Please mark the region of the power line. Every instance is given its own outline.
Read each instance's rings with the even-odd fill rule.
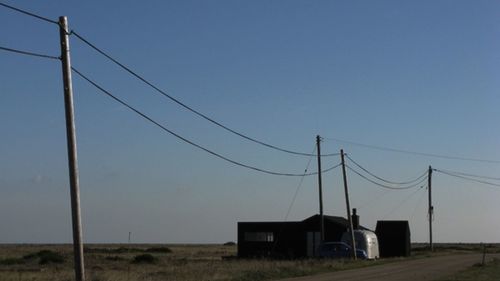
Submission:
[[[379,180],[389,184],[398,185],[405,185],[413,183],[421,179],[427,175],[427,171],[426,171],[415,179],[403,182],[396,182],[387,180],[380,177],[372,173],[365,168],[363,167],[346,154],[346,156],[349,160],[366,173]]]
[[[439,171],[442,171],[454,174],[459,175],[470,177],[485,179],[492,180],[500,180],[500,178],[496,177],[485,176],[472,174],[468,173],[459,172],[455,171],[445,170],[440,169]],[[434,170],[438,171],[435,169],[434,169]]]
[[[289,173],[276,172],[259,168],[238,162],[206,148],[187,139],[169,129],[155,121],[150,117],[136,109],[112,94],[108,91],[103,88],[86,76],[76,69],[77,68],[72,67],[72,69],[75,73],[98,89],[101,92],[105,94],[142,117],[148,121],[152,123],[158,127],[184,142],[189,144],[214,156],[238,166],[246,168],[260,172],[272,175],[283,176],[309,176],[317,174],[317,172],[299,174]],[[321,172],[325,172],[333,169],[339,166],[338,165]]]
[[[416,204],[414,209],[410,217],[410,220],[413,220],[413,218],[417,210],[426,194],[425,195],[425,191],[420,197],[417,202],[417,204]]]
[[[468,161],[488,163],[493,163],[497,164],[500,163],[500,160],[483,159],[477,158],[471,158],[445,155],[429,153],[413,151],[408,150],[396,149],[387,147],[365,144],[344,140],[336,138],[325,138],[325,139],[334,141],[347,144],[363,147],[373,149],[398,153],[410,154],[415,155],[435,158],[448,159],[455,160]]]
[[[497,184],[485,181],[472,178],[452,173],[437,169],[434,169],[434,171],[439,172],[446,175],[462,179],[474,182],[492,186],[500,187],[500,184]]]
[[[2,50],[14,53],[30,56],[45,58],[52,59],[60,60],[60,57],[59,57],[48,55],[37,53],[15,49],[4,47],[0,46],[0,50]]]
[[[58,22],[42,16],[29,12],[25,10],[8,5],[0,2],[0,6],[2,6],[15,11],[41,20],[58,25],[59,24]]]
[[[305,176],[302,176],[298,185],[295,191],[291,202],[287,210],[284,221],[286,222],[291,211],[291,209],[295,201],[299,191],[303,183]],[[313,156],[310,156],[307,163],[306,167],[304,171],[304,174],[307,173],[310,164]],[[316,146],[314,146],[313,153],[310,154],[313,154],[316,149]]]
[[[384,189],[383,193],[382,193],[375,198],[371,197],[368,198],[368,200],[366,200],[361,203],[357,204],[358,208],[368,209],[368,207],[370,207],[380,202],[382,198],[389,194],[391,191],[392,190]],[[356,205],[355,203],[354,205]]]
[[[397,187],[391,186],[384,184],[379,183],[365,176],[359,172],[348,165],[345,166],[348,168],[348,169],[367,181],[368,181],[380,187],[395,190],[403,190],[412,188],[417,186],[421,184],[427,180],[427,178],[423,178],[419,181],[411,185],[403,187]]]
[[[390,215],[391,215],[398,209],[402,206],[410,199],[416,194],[420,191],[422,190],[423,186],[421,186],[421,187],[410,194],[405,198],[389,212],[383,216],[383,219],[385,219]]]
[[[288,208],[284,219],[283,222],[287,222],[290,213],[293,205],[297,197],[299,191],[303,183],[305,176],[301,176],[299,183],[295,190],[292,200]],[[277,236],[273,244],[272,251],[273,253],[275,249],[277,244],[278,244],[278,240],[282,233],[284,229],[285,225],[281,223],[281,226]],[[310,164],[312,159],[312,156],[310,156],[307,163],[304,173],[307,173]],[[313,154],[316,149],[316,145],[315,147],[314,145]]]
[[[211,118],[206,115],[182,102],[178,99],[174,97],[162,90],[151,82],[111,56],[90,42],[82,36],[73,30],[72,29],[71,33],[84,43],[111,61],[138,79],[153,89],[160,94],[189,111],[208,121],[229,132],[247,140],[264,146],[273,149],[291,154],[305,156],[316,156],[309,153],[299,152],[286,149],[273,145],[267,143],[256,139],[230,128],[227,126]],[[338,156],[338,153],[333,153],[331,154],[325,154],[321,156],[325,157],[330,156]]]
[[[335,169],[341,166],[342,164],[340,163],[336,165],[324,170],[322,170],[322,173],[325,173]],[[318,172],[314,173],[317,174],[317,173]]]

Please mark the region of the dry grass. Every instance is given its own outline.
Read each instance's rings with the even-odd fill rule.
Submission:
[[[439,281],[498,281],[500,278],[500,260],[494,258],[494,260],[484,265],[481,264],[477,264],[471,267],[448,278]]]
[[[236,246],[210,245],[128,245],[114,244],[112,245],[86,245],[85,263],[87,280],[92,281],[127,281],[192,280],[220,280],[230,281],[269,280],[295,276],[300,276],[329,271],[333,271],[367,266],[401,260],[397,259],[373,261],[361,261],[353,262],[347,261],[310,259],[300,260],[271,260],[223,258],[236,255]],[[0,280],[5,281],[35,280],[46,281],[65,281],[74,280],[71,245],[0,245]],[[50,264],[42,265],[33,260],[27,260],[20,264],[5,262],[1,261],[12,260],[23,261],[24,256],[35,253],[43,250],[50,250],[60,254],[66,259],[63,264]],[[471,251],[481,249],[476,246],[452,245],[442,249],[439,254],[444,252]],[[153,263],[133,263],[134,257],[144,254],[150,254],[156,258]],[[422,250],[416,252],[418,256],[423,257],[431,254]],[[498,251],[500,247],[489,249]]]

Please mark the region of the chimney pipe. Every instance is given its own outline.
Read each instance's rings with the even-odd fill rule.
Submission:
[[[353,227],[355,229],[359,229],[359,216],[357,214],[357,209],[355,208],[353,208],[352,217],[351,215],[352,219]]]

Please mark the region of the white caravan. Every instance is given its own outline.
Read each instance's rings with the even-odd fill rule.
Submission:
[[[362,230],[356,229],[358,230],[354,230],[354,236],[356,244],[356,249],[365,250],[368,259],[377,259],[380,257],[379,252],[379,246],[377,237],[375,233],[371,231],[366,230]],[[345,232],[342,236],[341,241],[349,245],[352,245],[351,240],[351,236],[350,232]]]

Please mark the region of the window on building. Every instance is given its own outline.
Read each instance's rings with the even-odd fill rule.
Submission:
[[[244,237],[245,241],[252,242],[273,242],[274,240],[274,236],[273,232],[245,232]]]

